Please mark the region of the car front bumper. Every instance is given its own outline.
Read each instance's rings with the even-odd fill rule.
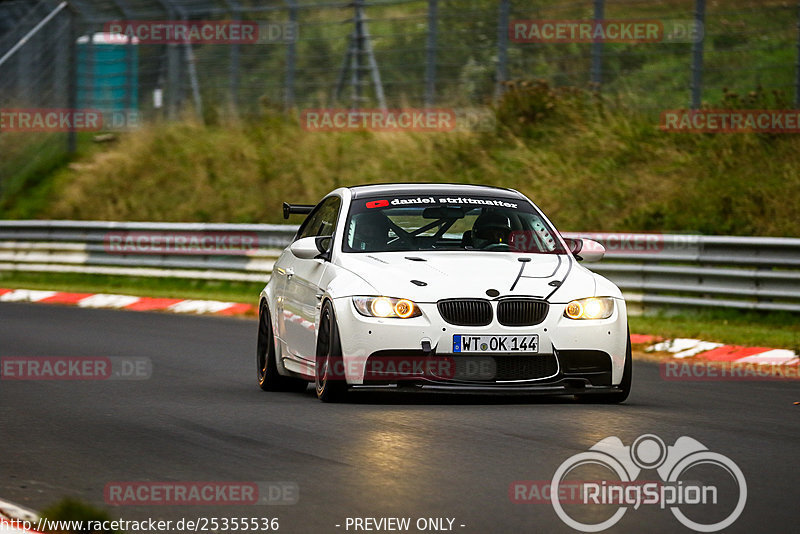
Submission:
[[[601,320],[571,320],[563,316],[565,304],[550,304],[546,318],[538,325],[522,327],[509,327],[497,323],[495,312],[493,322],[486,326],[458,326],[447,323],[440,315],[435,303],[418,303],[423,316],[407,319],[383,319],[363,316],[355,309],[351,297],[333,300],[340,334],[344,374],[349,385],[379,388],[405,386],[430,390],[566,393],[614,390],[622,378],[628,340],[626,308],[623,300],[615,298],[615,309],[610,318]],[[539,353],[503,353],[453,354],[453,335],[538,335]],[[427,364],[438,359],[451,372],[441,372],[442,366]],[[463,373],[465,368],[480,369],[477,374]],[[398,365],[403,359],[413,361],[413,365]]]

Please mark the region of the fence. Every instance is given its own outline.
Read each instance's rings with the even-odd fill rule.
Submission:
[[[289,243],[296,230],[296,226],[270,225],[91,222],[68,221],[0,221],[0,271],[53,272],[265,282],[281,249]],[[607,255],[603,261],[585,265],[615,282],[623,291],[633,314],[649,307],[671,306],[713,307],[800,312],[800,239],[647,234],[595,234],[565,233],[565,237],[588,237],[606,243]]]
[[[258,115],[265,107],[283,109],[334,106],[487,106],[503,89],[506,80],[542,78],[556,85],[591,86],[647,111],[700,105],[701,100],[720,102],[728,91],[746,95],[761,85],[774,106],[800,107],[800,7],[781,0],[710,2],[703,0],[648,1],[640,0],[523,1],[519,0],[354,0],[342,1],[304,0],[258,1],[242,0],[8,0],[0,3],[0,109],[95,107],[133,113],[120,121],[176,119],[190,113],[210,122],[225,114]],[[259,21],[298,31],[253,43],[120,41],[109,43],[102,35],[114,21]],[[658,42],[527,42],[514,31],[516,22],[528,20],[617,20],[622,19],[652,19],[673,30]],[[77,146],[75,133],[7,133],[0,134],[0,187],[4,195],[12,195]],[[686,37],[694,27],[700,40]]]

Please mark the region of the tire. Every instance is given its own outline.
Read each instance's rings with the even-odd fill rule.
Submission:
[[[280,375],[277,369],[273,328],[268,307],[262,302],[259,309],[259,318],[257,352],[256,356],[258,384],[263,391],[304,391],[307,387],[307,382],[300,379]]]
[[[611,404],[618,404],[624,402],[628,397],[630,393],[632,381],[632,351],[630,337],[630,331],[628,327],[627,336],[626,358],[623,369],[623,375],[619,387],[622,391],[610,393],[603,393],[580,395],[575,396],[577,401],[588,403]]]
[[[315,386],[317,397],[323,402],[340,402],[346,399],[347,385],[343,370],[344,370],[339,332],[332,304],[327,300],[322,307],[320,318],[320,324],[317,342],[315,372]]]

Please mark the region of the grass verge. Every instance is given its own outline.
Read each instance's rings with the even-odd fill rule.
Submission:
[[[541,81],[511,83],[494,109],[497,119],[496,129],[482,132],[321,132],[304,130],[297,118],[266,109],[259,119],[210,123],[187,122],[149,125],[100,147],[52,175],[34,210],[23,193],[14,197],[17,204],[0,205],[0,218],[21,215],[45,219],[267,223],[282,223],[281,202],[314,203],[335,187],[378,182],[444,182],[477,183],[518,189],[534,200],[562,231],[635,231],[729,235],[800,236],[800,223],[794,208],[800,201],[800,137],[793,135],[672,133],[659,130],[656,118],[614,104],[601,95],[577,89],[554,88]],[[756,91],[752,101],[727,96],[723,107],[779,108],[776,97]]]
[[[629,322],[632,333],[637,333],[657,335],[667,338],[675,338],[679,337],[699,339],[727,344],[790,349],[800,353],[800,324],[797,320],[797,316],[788,313],[742,312],[735,310],[707,310],[687,312],[678,315],[664,314],[630,317]]]

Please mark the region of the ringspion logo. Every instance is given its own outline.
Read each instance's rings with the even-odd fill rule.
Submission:
[[[637,510],[644,505],[656,505],[661,509],[668,509],[683,526],[699,532],[716,532],[733,525],[744,509],[747,498],[747,485],[742,471],[730,458],[710,450],[697,440],[686,436],[679,437],[672,446],[667,446],[661,438],[652,434],[640,435],[630,446],[625,446],[619,438],[614,436],[602,440],[591,447],[588,451],[579,453],[569,458],[558,467],[553,477],[549,494],[554,509],[559,518],[570,527],[582,532],[598,532],[615,526],[629,510]],[[595,508],[585,515],[586,506],[569,506],[569,513],[562,498],[561,484],[575,479],[575,473],[587,468],[606,471],[609,476],[593,482],[583,482],[580,486],[579,503]],[[723,502],[723,493],[717,485],[696,480],[684,480],[688,473],[693,479],[699,468],[715,468],[715,481],[719,479],[734,483],[736,496],[734,503]],[[654,470],[659,475],[660,482],[634,484],[642,472]],[[713,508],[724,510],[710,515],[714,519],[706,520],[697,517],[697,508]],[[607,518],[594,512],[599,505],[617,509]]]

